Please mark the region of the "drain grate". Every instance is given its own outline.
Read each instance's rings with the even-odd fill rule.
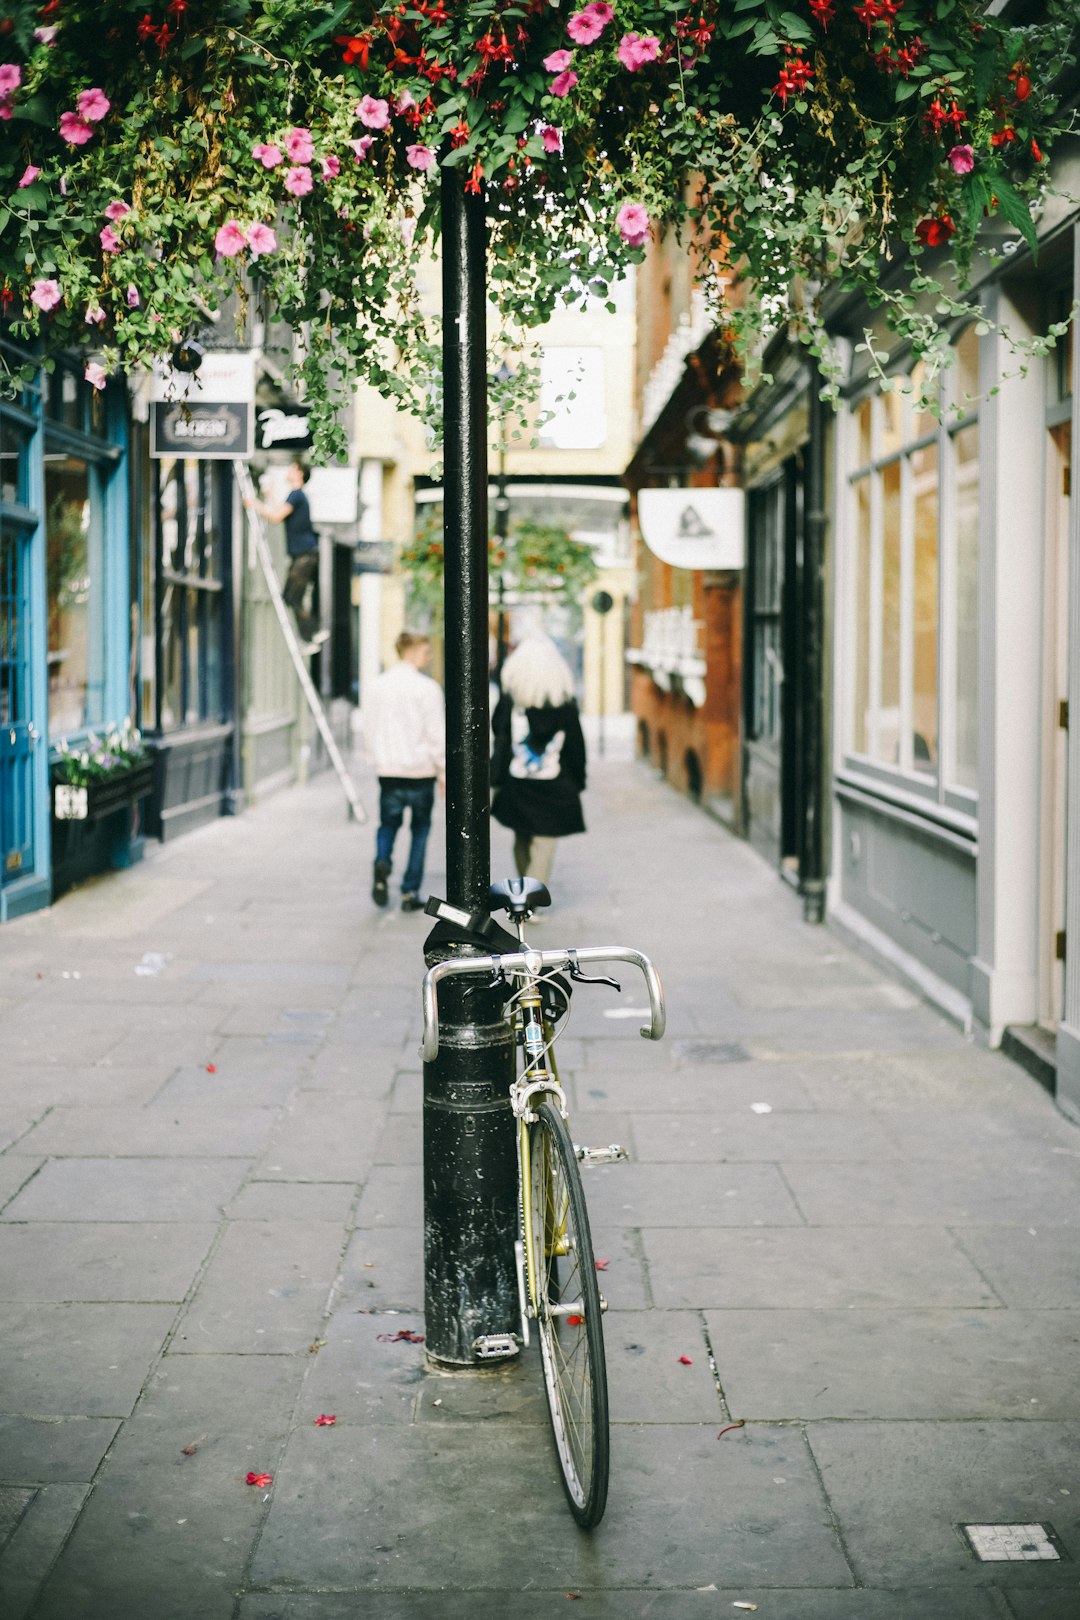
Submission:
[[[720,1064],[750,1061],[750,1053],[740,1043],[725,1043],[707,1040],[683,1040],[678,1043],[677,1050],[679,1060],[687,1063]]]
[[[1056,1535],[1051,1526],[1039,1523],[1029,1524],[969,1524],[959,1526],[978,1559],[989,1562],[1016,1562],[1060,1560],[1061,1554],[1058,1548]]]

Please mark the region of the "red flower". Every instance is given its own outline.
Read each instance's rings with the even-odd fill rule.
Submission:
[[[809,0],[809,5],[813,16],[826,31],[830,21],[832,21],[835,15],[833,0]]]
[[[863,0],[862,4],[853,8],[854,14],[859,21],[866,26],[868,38],[874,24],[882,19],[884,12],[877,0]]]
[[[955,226],[948,212],[920,220],[915,228],[915,234],[926,247],[935,247],[945,244],[955,233]]]
[[[468,139],[470,133],[468,124],[463,119],[459,119],[458,123],[451,129],[450,134],[453,147],[457,148],[465,144]]]
[[[343,60],[346,65],[358,64],[361,70],[366,70],[368,66],[370,47],[370,38],[366,36],[336,36],[334,42],[343,47]]]
[[[484,174],[482,163],[479,159],[475,162],[469,179],[465,184],[464,191],[479,195],[482,190],[481,184]]]
[[[1007,126],[991,134],[990,141],[991,147],[998,148],[1016,141],[1017,137],[1015,129],[1011,126]]]
[[[320,1414],[314,1421],[314,1426],[332,1426],[336,1424],[336,1415]]]
[[[264,1488],[272,1484],[273,1476],[268,1473],[263,1473],[249,1472],[246,1477],[246,1483],[250,1486],[258,1488]]]
[[[137,37],[141,42],[145,42],[154,37],[157,31],[158,26],[150,14],[146,13],[136,26]]]
[[[1014,91],[1017,102],[1022,103],[1030,97],[1032,90],[1032,85],[1023,60],[1018,60],[1013,66],[1007,77],[1014,83]]]
[[[685,1355],[680,1355],[679,1362],[684,1365],[692,1365],[692,1358]]]
[[[155,41],[158,47],[160,55],[163,56],[170,45],[176,37],[176,33],[170,30],[167,24],[163,23],[157,31],[155,37]]]
[[[798,95],[802,93],[813,76],[813,69],[809,63],[796,56],[786,62],[780,71],[777,83],[773,88],[773,93],[779,97],[785,109],[788,95]]]
[[[1031,152],[1032,156],[1036,162],[1041,162],[1045,160],[1044,155],[1038,145],[1036,140],[1032,137],[1031,142]]]
[[[188,10],[188,0],[171,0],[167,7],[167,13],[178,19]]]

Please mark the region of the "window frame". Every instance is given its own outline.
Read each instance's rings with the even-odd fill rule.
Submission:
[[[890,377],[889,396],[901,399],[901,428],[897,445],[884,448],[885,394],[879,384],[864,388],[850,399],[846,419],[846,464],[843,477],[845,626],[839,759],[840,774],[890,792],[890,796],[970,831],[978,812],[978,791],[956,783],[958,630],[957,435],[973,426],[979,430],[978,399],[966,406],[959,398],[959,367],[955,363],[942,374],[942,415],[927,431],[918,432],[915,417],[916,388],[903,395],[898,386],[913,377],[914,367]],[[937,746],[934,773],[914,768],[913,757],[915,566],[916,524],[913,457],[932,445],[937,450]],[[884,470],[900,463],[900,588],[899,759],[894,765],[874,756],[879,743],[882,708],[884,505]],[[869,578],[866,590],[870,608],[867,641],[867,730],[865,751],[855,750],[857,658],[860,610],[859,485],[869,481]],[[870,454],[861,458],[859,411],[870,402]],[[953,333],[954,347],[971,326]]]

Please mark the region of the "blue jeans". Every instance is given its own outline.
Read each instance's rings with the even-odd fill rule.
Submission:
[[[418,894],[422,881],[426,849],[431,823],[435,792],[435,778],[426,778],[406,785],[399,779],[388,785],[380,780],[380,823],[376,839],[376,858],[390,866],[396,836],[402,825],[405,811],[409,809],[411,838],[408,862],[402,882],[402,894]]]

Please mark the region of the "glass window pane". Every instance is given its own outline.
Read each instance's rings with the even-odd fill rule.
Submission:
[[[32,435],[31,430],[0,412],[0,500],[13,504],[28,506],[29,449]]]
[[[868,396],[860,402],[855,412],[857,439],[856,464],[862,466],[868,464],[872,455],[872,399]]]
[[[875,755],[883,764],[898,764],[899,756],[901,637],[901,469],[896,461],[882,470],[882,579],[880,697]]]
[[[956,653],[955,726],[953,773],[953,785],[972,790],[977,788],[978,743],[977,676],[978,517],[978,425],[972,424],[954,435],[952,439],[955,473],[956,549],[955,569],[956,581],[955,618]]]
[[[903,443],[904,396],[893,389],[880,396],[881,424],[881,438],[877,453],[883,456],[895,453]]]
[[[853,708],[851,719],[851,749],[863,755],[869,751],[870,680],[871,572],[872,541],[871,530],[871,479],[867,477],[858,481],[855,487],[856,512],[854,661]]]
[[[939,613],[938,488],[938,451],[935,443],[911,456],[914,509],[913,691],[912,696],[912,761],[915,770],[936,774],[938,755],[938,647]]]
[[[956,362],[952,370],[953,400],[963,414],[968,414],[976,408],[979,391],[979,340],[976,335],[974,325],[969,325],[954,343]]]
[[[163,729],[171,729],[182,722],[183,632],[184,591],[173,582],[166,582],[163,589],[160,626],[162,658],[161,722]]]
[[[86,462],[71,457],[51,455],[46,457],[49,733],[51,739],[63,737],[101,719],[91,692],[91,593],[94,586],[94,549],[91,528],[90,470]]]

